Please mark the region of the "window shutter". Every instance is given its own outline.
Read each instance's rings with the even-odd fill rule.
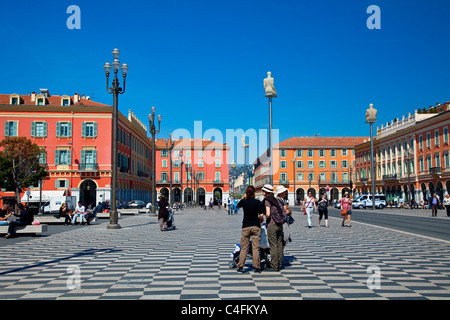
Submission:
[[[36,123],[33,121],[31,124],[31,137],[35,137],[35,133]]]
[[[84,164],[85,162],[85,151],[83,148],[81,151],[81,163]]]
[[[43,136],[46,137],[47,137],[47,122],[44,122],[43,125],[44,126],[43,129],[44,133],[43,131]]]
[[[72,122],[68,122],[68,137],[72,137]]]
[[[56,189],[59,188],[59,180],[57,180],[59,179],[55,180],[55,187]]]
[[[94,122],[93,125],[93,136],[96,137],[97,137],[97,122]]]
[[[55,165],[59,165],[60,153],[60,151],[59,150],[55,150]]]
[[[85,137],[86,135],[86,124],[84,121],[82,124],[82,137]]]
[[[61,123],[59,122],[57,122],[56,125],[56,137],[60,137],[61,135],[61,129],[60,131],[61,127]]]
[[[9,136],[9,131],[10,123],[11,122],[7,121],[5,123],[5,137]]]
[[[14,121],[13,124],[13,132],[14,136],[18,136],[18,134],[17,121]]]
[[[70,165],[71,163],[71,155],[72,151],[70,148],[67,152],[67,164]]]

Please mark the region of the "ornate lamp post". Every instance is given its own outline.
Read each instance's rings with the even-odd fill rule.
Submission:
[[[172,137],[172,133],[169,134],[170,138],[165,140],[166,145],[166,149],[167,147],[169,151],[170,171],[170,183],[169,202],[172,208],[173,206],[173,179],[172,174],[173,176],[172,169],[172,153],[174,146],[175,142],[174,142]]]
[[[180,195],[180,210],[183,210],[183,194],[184,196],[183,188],[183,150],[181,147],[180,154],[180,186],[181,190]]]
[[[107,61],[104,66],[106,77],[107,92],[113,95],[113,108],[112,131],[112,160],[111,189],[110,222],[107,227],[107,229],[120,229],[121,227],[118,223],[117,201],[116,197],[117,185],[117,140],[118,118],[118,98],[119,94],[123,94],[125,92],[126,76],[129,68],[125,62],[121,67],[118,58],[120,54],[119,50],[115,48],[112,53],[114,59],[112,65]],[[123,88],[119,87],[118,74],[119,67],[121,69],[123,77]],[[109,77],[112,68],[114,68],[114,78],[112,83],[112,87],[108,88],[109,84]]]
[[[156,134],[160,134],[160,125],[162,117],[159,115],[157,116],[158,126],[158,130],[156,130],[155,123],[155,114],[156,108],[153,106],[151,109],[151,114],[148,115],[149,124],[149,128],[152,136],[152,203],[152,207],[151,211],[152,215],[156,215],[156,205],[157,201],[156,196],[156,151],[155,140]]]
[[[294,149],[294,158],[291,160],[293,164],[293,186],[294,188],[293,193],[294,207],[296,204],[296,156],[295,152],[296,152]],[[319,187],[320,189],[320,186]]]

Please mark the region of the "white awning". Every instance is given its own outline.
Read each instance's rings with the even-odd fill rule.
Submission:
[[[64,196],[64,190],[54,190],[50,191],[44,190],[42,192],[42,197],[41,202],[51,201],[50,200],[51,198],[60,197]],[[40,192],[41,191],[28,191],[30,192],[30,196],[29,201],[32,202],[39,202]],[[27,202],[28,198],[27,193],[25,190],[24,194],[21,199],[22,202]]]

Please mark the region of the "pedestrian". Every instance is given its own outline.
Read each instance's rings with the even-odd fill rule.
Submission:
[[[328,213],[327,202],[328,204],[327,195],[323,193],[322,198],[318,203],[319,220],[318,223],[319,227],[321,227],[321,222],[323,216],[325,219],[325,227],[328,228]]]
[[[236,196],[234,199],[233,208],[234,206],[234,214],[237,215],[238,213],[239,208],[238,207],[237,205],[239,201]]]
[[[263,186],[262,190],[264,197],[264,203],[266,219],[267,229],[267,233],[270,249],[270,268],[266,269],[268,271],[272,271],[277,272],[281,270],[282,264],[282,245],[283,227],[282,223],[275,222],[275,218],[272,216],[280,214],[286,216],[283,208],[279,202],[274,196],[273,186],[267,184]]]
[[[159,208],[158,215],[158,219],[161,231],[166,231],[167,229],[167,221],[169,217],[169,213],[167,209],[167,207],[169,204],[164,195],[161,195],[158,204]]]
[[[80,225],[82,224],[84,215],[86,210],[85,207],[86,206],[83,206],[81,201],[78,201],[78,204],[76,208],[75,209],[74,215],[72,220],[72,224],[75,225],[76,221],[77,218],[80,217]]]
[[[342,227],[344,227],[345,220],[347,220],[347,226],[350,227],[351,227],[350,222],[350,217],[352,213],[351,208],[352,210],[352,206],[351,204],[352,202],[349,196],[349,192],[345,192],[344,196],[341,200],[341,210],[346,210],[346,212],[344,216],[343,214]]]
[[[433,197],[431,201],[432,209],[432,216],[437,217],[437,213],[439,201],[436,195],[436,193],[433,193]]]
[[[18,226],[22,226],[31,225],[34,219],[33,215],[30,211],[26,210],[23,204],[19,203],[17,207],[20,212],[19,219],[12,221],[9,222],[8,231],[6,235],[5,234],[5,238],[10,238],[15,236],[15,228]]]
[[[248,186],[242,199],[238,202],[237,206],[243,209],[243,217],[241,237],[240,245],[241,249],[237,272],[243,272],[247,253],[251,240],[252,248],[252,263],[255,272],[261,272],[260,265],[260,244],[261,224],[263,221],[264,208],[261,202],[255,198],[255,188],[252,186]]]
[[[444,198],[443,202],[444,208],[445,206],[447,216],[450,217],[450,194],[447,194]]]
[[[227,202],[228,215],[231,215],[232,214],[232,210],[231,199],[229,196]]]
[[[286,198],[288,193],[288,189],[287,189],[283,186],[281,185],[276,187],[276,197],[284,209],[284,211],[286,214],[286,221],[287,222],[283,223],[282,244],[283,255],[282,258],[283,264],[287,264],[291,262],[287,260],[289,259],[284,259],[284,250],[287,243],[291,241],[290,239],[290,235],[289,224],[293,222],[292,216],[292,212],[289,208],[288,206],[288,202]],[[292,218],[292,222],[291,221]]]
[[[306,210],[307,220],[308,228],[311,228],[312,223],[311,222],[311,218],[313,211],[316,212],[317,210],[315,199],[312,195],[312,191],[308,191],[307,196],[303,203],[303,210]]]
[[[3,204],[2,208],[0,211],[0,226],[5,226],[9,225],[9,221],[7,219],[13,215],[13,213],[10,209],[9,205],[7,204]]]

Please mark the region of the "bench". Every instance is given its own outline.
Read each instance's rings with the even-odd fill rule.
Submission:
[[[18,234],[32,234],[37,235],[48,231],[48,227],[45,223],[40,225],[36,225],[16,226],[14,231]],[[0,226],[0,234],[7,234],[8,230],[8,226]]]
[[[110,216],[110,212],[100,212],[102,213],[97,213],[97,217],[100,218],[108,218],[109,220]],[[121,218],[121,212],[118,212],[118,218]]]
[[[57,218],[52,215],[36,215],[35,218],[37,220],[41,223],[50,224],[57,224],[61,223],[61,224],[65,222],[65,217]],[[98,221],[98,217],[93,218],[95,219],[91,219],[91,224],[93,223],[97,223]],[[76,222],[80,222],[80,218],[82,217],[78,217]],[[83,219],[84,222],[86,222],[86,219]]]

